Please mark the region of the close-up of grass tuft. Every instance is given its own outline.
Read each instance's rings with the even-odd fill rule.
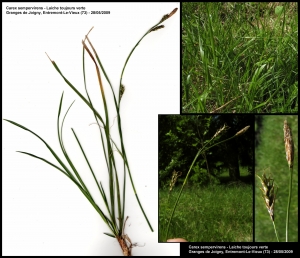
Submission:
[[[249,2],[245,3],[233,2],[204,2],[198,3],[187,2],[182,4],[182,113],[268,113],[285,112],[294,113],[298,112],[298,2]]]
[[[255,171],[256,175],[255,194],[255,242],[298,242],[298,144],[298,115],[275,116],[256,116],[256,145],[255,156],[256,164]]]

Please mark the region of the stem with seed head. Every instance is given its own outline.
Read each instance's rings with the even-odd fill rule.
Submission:
[[[169,220],[168,223],[166,235],[166,239],[168,239],[168,235],[171,221],[173,217],[175,211],[180,198],[184,187],[187,181],[189,175],[192,169],[195,162],[200,154],[204,151],[206,151],[211,148],[217,145],[224,143],[237,137],[241,135],[247,131],[250,126],[247,126],[241,130],[233,136],[230,138],[226,139],[222,141],[212,145],[206,148],[206,146],[216,137],[212,137],[201,149],[200,148],[196,155],[185,178],[185,179],[181,188],[178,196],[174,206]]]

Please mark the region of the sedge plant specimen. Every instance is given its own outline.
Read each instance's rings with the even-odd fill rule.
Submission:
[[[249,125],[245,127],[239,131],[233,136],[221,141],[215,142],[214,144],[214,142],[218,137],[219,136],[224,133],[230,128],[224,124],[224,126],[219,129],[210,140],[207,141],[198,151],[189,169],[182,185],[179,192],[178,196],[176,200],[169,219],[168,222],[166,232],[165,240],[169,242],[168,237],[169,235],[170,225],[181,196],[184,188],[188,180],[188,178],[196,161],[200,154],[202,154],[213,147],[221,144],[233,139],[242,135],[248,130],[250,126]]]
[[[124,231],[126,223],[128,217],[125,212],[126,195],[125,197],[127,175],[128,175],[135,197],[152,233],[153,229],[144,211],[136,191],[130,169],[128,160],[125,149],[123,138],[120,110],[122,97],[125,92],[125,88],[122,82],[125,69],[132,54],[144,37],[150,33],[164,28],[163,22],[176,13],[177,7],[172,12],[163,16],[159,22],[146,31],[130,52],[126,60],[121,73],[119,85],[117,92],[114,89],[95,49],[88,36],[91,30],[87,34],[82,42],[83,48],[83,74],[86,97],[79,92],[76,88],[64,75],[56,63],[47,55],[55,69],[67,84],[85,103],[92,111],[99,129],[105,164],[108,174],[108,182],[104,182],[96,175],[80,141],[74,129],[71,130],[88,166],[102,198],[104,208],[100,208],[82,178],[79,172],[67,151],[63,137],[63,128],[66,117],[73,103],[69,107],[66,113],[62,115],[63,99],[63,93],[59,104],[57,119],[57,134],[60,147],[66,162],[57,154],[44,139],[26,127],[10,120],[4,119],[8,122],[18,127],[31,133],[41,140],[52,154],[59,165],[57,165],[43,158],[33,154],[21,151],[19,152],[41,160],[57,169],[70,179],[79,189],[95,209],[107,226],[109,232],[103,233],[108,236],[116,238],[123,252],[124,256],[131,256],[131,252],[134,245],[129,237]],[[95,108],[88,93],[86,82],[85,58],[86,52],[95,66],[104,110],[104,114],[100,114]],[[120,146],[118,146],[116,139],[113,139],[111,133],[111,124],[109,120],[109,107],[107,104],[107,95],[104,89],[100,69],[110,87],[112,93],[116,115]],[[123,171],[118,171],[116,161],[116,155],[121,155]],[[108,190],[104,190],[107,183]]]

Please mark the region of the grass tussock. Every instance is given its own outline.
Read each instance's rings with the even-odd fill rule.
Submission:
[[[203,2],[197,3],[187,2],[182,4],[182,113],[202,112],[207,113],[263,113],[286,112],[294,113],[298,112],[298,3],[266,2],[237,3],[229,2]]]

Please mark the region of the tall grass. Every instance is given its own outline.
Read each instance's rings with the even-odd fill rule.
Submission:
[[[189,113],[194,112],[261,113],[288,112],[298,112],[298,14],[297,3],[202,3],[183,3],[182,10],[182,113]]]
[[[69,155],[64,141],[63,132],[63,128],[66,117],[73,103],[68,108],[64,115],[63,112],[63,98],[64,94],[61,95],[57,116],[57,135],[59,143],[64,159],[59,156],[44,139],[26,127],[11,120],[5,119],[4,120],[22,129],[31,133],[44,143],[55,159],[58,165],[36,155],[27,152],[19,151],[19,152],[41,160],[60,171],[74,183],[95,209],[103,221],[106,225],[109,232],[105,232],[106,235],[117,239],[124,255],[125,256],[131,256],[131,250],[134,245],[131,241],[129,237],[124,231],[127,219],[125,215],[126,191],[126,183],[128,175],[135,196],[139,206],[148,224],[151,231],[154,231],[144,211],[135,188],[128,161],[124,144],[120,110],[122,97],[125,91],[122,81],[125,69],[135,49],[148,34],[164,28],[163,22],[176,13],[177,7],[170,14],[166,14],[140,38],[129,54],[123,67],[120,78],[118,91],[115,92],[97,52],[88,36],[90,30],[82,41],[83,51],[82,61],[84,85],[86,93],[86,97],[68,80],[55,62],[47,55],[53,66],[58,73],[66,83],[88,107],[92,112],[98,126],[105,165],[108,175],[108,181],[104,182],[97,177],[83,146],[73,128],[72,132],[80,150],[88,166],[103,202],[102,205],[97,204],[89,189],[82,178],[79,170],[75,165],[75,161]],[[95,108],[87,89],[86,54],[91,62],[94,64],[103,107],[103,113],[98,112]],[[112,124],[109,118],[109,110],[115,109],[119,137],[120,147],[117,143],[117,140],[112,138],[111,128]],[[110,96],[104,89],[102,81],[105,77],[110,87],[114,103],[112,107],[107,105],[107,97]],[[121,158],[123,163],[121,173],[116,163],[117,155]]]

